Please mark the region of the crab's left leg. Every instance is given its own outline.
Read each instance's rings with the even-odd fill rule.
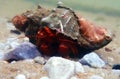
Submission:
[[[68,40],[61,40],[59,45],[58,50],[59,55],[60,55],[66,58],[70,57],[74,57],[78,56],[78,51],[77,47],[72,41]]]

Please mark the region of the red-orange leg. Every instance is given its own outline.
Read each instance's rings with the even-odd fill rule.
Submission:
[[[58,51],[59,55],[65,57],[65,58],[69,56],[69,54],[71,51],[69,47],[69,45],[68,47],[65,43],[61,43],[59,46]]]
[[[42,43],[40,47],[39,48],[39,49],[43,54],[48,56],[52,56],[56,53],[56,49],[54,49],[51,45],[43,43]]]
[[[74,57],[75,57],[79,55],[78,51],[77,46],[78,45],[74,44],[75,43],[69,40],[61,40],[58,50],[58,52],[61,56],[66,57],[73,55],[71,56]]]

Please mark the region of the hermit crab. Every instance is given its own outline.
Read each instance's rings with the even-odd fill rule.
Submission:
[[[30,41],[31,42],[36,45],[40,52],[42,52],[43,55],[52,56],[72,57],[81,57],[87,53],[98,49],[108,44],[112,39],[108,32],[105,28],[101,27],[95,25],[83,18],[76,15],[74,11],[71,9],[62,5],[58,5],[57,7],[52,10],[50,10],[43,8],[40,5],[37,10],[33,11],[28,11],[20,15],[15,16],[12,20],[13,23],[17,29],[25,33],[26,36],[29,37]]]

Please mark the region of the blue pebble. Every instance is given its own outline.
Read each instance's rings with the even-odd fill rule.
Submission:
[[[80,63],[84,65],[89,65],[87,66],[94,67],[101,68],[105,66],[106,64],[96,53],[92,52],[88,54],[87,54],[82,58],[79,60]]]
[[[41,54],[38,50],[36,46],[29,42],[25,42],[23,43],[17,47],[13,50],[9,52],[5,55],[5,60],[11,61],[14,60],[19,61],[17,60],[31,59],[32,59],[38,56],[41,56]]]

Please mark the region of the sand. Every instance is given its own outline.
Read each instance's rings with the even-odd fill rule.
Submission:
[[[119,76],[112,73],[111,72],[111,67],[115,64],[120,64],[120,34],[119,36],[120,32],[120,18],[116,16],[109,16],[104,14],[98,13],[93,13],[81,11],[77,13],[81,15],[82,15],[82,16],[90,21],[96,23],[94,24],[99,25],[106,28],[110,31],[111,31],[112,35],[113,35],[113,39],[111,43],[110,43],[106,46],[100,49],[95,51],[104,61],[108,63],[108,67],[107,65],[106,69],[98,69],[90,68],[89,67],[88,72],[95,74],[101,75],[102,76],[106,79],[117,79],[118,77]],[[43,70],[42,69],[43,66],[37,63],[31,62],[21,61],[10,64],[4,61],[0,61],[0,79],[13,79],[16,75],[20,73],[25,74],[28,79],[40,79],[40,77],[45,76],[48,74]],[[0,42],[7,41],[5,40],[9,37],[15,37],[18,35],[14,35],[10,33],[10,29],[7,27],[6,22],[6,21],[0,19]],[[16,12],[12,13],[11,14],[7,14],[7,13],[2,11],[0,15],[0,18],[4,18],[5,17],[9,18],[13,17],[13,14],[14,16]],[[21,9],[22,10],[17,12],[18,13],[19,13],[25,10]],[[102,74],[100,73],[104,73],[104,77]],[[33,4],[29,4],[31,5],[27,7],[29,7]],[[87,75],[82,75],[84,76],[83,78]],[[79,73],[80,77],[82,76]],[[6,3],[5,1],[2,2]]]

